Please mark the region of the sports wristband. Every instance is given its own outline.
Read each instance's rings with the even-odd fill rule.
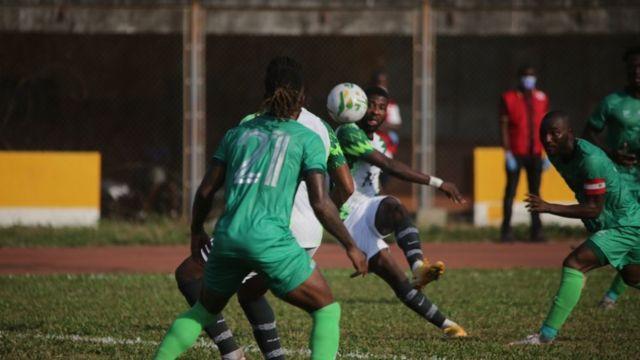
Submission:
[[[444,182],[443,180],[434,176],[430,176],[429,183],[428,185],[431,186],[438,188],[440,188]]]

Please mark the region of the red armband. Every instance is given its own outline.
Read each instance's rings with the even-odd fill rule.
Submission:
[[[606,186],[605,179],[601,178],[597,178],[595,179],[587,180],[584,184],[584,190],[586,195],[601,195],[606,193]]]

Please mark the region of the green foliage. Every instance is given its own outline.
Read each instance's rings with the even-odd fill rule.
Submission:
[[[383,282],[374,276],[350,279],[348,270],[325,271],[336,298],[341,302],[343,310],[341,350],[342,358],[381,359],[442,359],[475,358],[492,359],[515,358],[637,358],[640,340],[636,327],[640,319],[640,295],[632,289],[623,296],[615,310],[604,312],[595,307],[613,276],[611,270],[596,270],[590,276],[579,304],[554,345],[539,347],[510,347],[505,344],[537,331],[559,283],[559,270],[517,270],[450,270],[441,281],[429,286],[426,292],[442,311],[467,329],[471,336],[468,340],[443,341],[440,331],[423,320],[402,305]],[[0,277],[0,358],[120,358],[149,359],[172,320],[187,306],[177,290],[172,275],[59,275],[54,276],[22,276]],[[303,359],[310,327],[310,316],[270,296],[276,312],[283,345],[293,351],[289,359]],[[225,311],[225,315],[239,342],[247,347],[249,358],[260,359],[249,327],[236,301],[232,299]],[[190,350],[185,358],[216,358],[215,350],[202,346],[209,341],[203,338],[200,346]],[[110,338],[116,343],[103,343]]]

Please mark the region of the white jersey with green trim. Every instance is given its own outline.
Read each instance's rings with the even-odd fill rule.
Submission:
[[[378,167],[362,160],[358,160],[352,164],[351,172],[354,179],[355,191],[347,203],[351,207],[359,201],[377,196],[380,192],[380,177],[382,170]],[[386,156],[390,156],[387,150],[386,145],[382,139],[374,132],[371,142],[373,148]]]

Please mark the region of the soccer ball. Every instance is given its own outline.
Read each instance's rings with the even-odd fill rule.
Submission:
[[[327,99],[327,109],[332,119],[339,123],[351,123],[356,122],[362,119],[367,111],[368,101],[366,94],[358,85],[351,83],[342,83],[335,86],[330,92]]]

